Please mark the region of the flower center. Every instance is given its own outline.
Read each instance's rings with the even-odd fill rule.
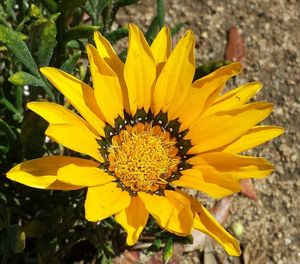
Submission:
[[[147,191],[154,192],[160,188],[165,188],[168,183],[167,179],[175,172],[180,161],[180,157],[176,156],[179,150],[175,147],[176,142],[176,138],[171,138],[169,132],[163,131],[161,127],[157,126],[152,127],[149,123],[139,123],[133,127],[129,125],[117,135],[112,138],[112,143],[108,149],[108,157],[109,165],[108,170],[112,172],[116,177],[120,179],[121,183],[133,191]]]

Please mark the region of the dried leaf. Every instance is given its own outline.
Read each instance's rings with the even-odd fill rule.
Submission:
[[[249,198],[249,199],[253,200],[257,200],[257,197],[255,187],[251,179],[244,179],[240,180],[240,183],[243,188],[242,194]]]
[[[211,211],[216,219],[221,225],[225,224],[228,217],[231,204],[232,200],[232,196],[228,196],[216,202]]]
[[[236,26],[232,26],[229,32],[229,35],[228,44],[226,48],[225,55],[225,59],[227,60],[234,61],[238,61],[245,65],[246,59],[246,51],[243,38],[242,37],[238,31],[238,29]]]

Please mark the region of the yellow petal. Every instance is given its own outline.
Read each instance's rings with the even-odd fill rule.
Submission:
[[[87,194],[85,202],[85,216],[88,221],[96,222],[100,221],[117,213],[121,211],[125,208],[127,208],[130,203],[130,194],[126,191],[122,191],[122,189],[118,187],[116,183],[111,182],[104,185],[103,186],[91,187],[88,188]]]
[[[244,134],[252,127],[266,118],[272,112],[272,105],[267,103],[254,103],[248,104],[229,110],[216,113],[203,120],[201,120],[193,127],[189,131],[185,139],[191,139],[193,147],[189,150],[189,154],[201,153],[202,152],[219,148],[232,142]]]
[[[79,166],[75,164],[69,164],[59,169],[57,179],[61,182],[65,182],[63,183],[79,186],[86,186],[86,187],[102,185],[110,182],[115,180],[116,179],[112,176],[111,176],[105,172],[101,169],[100,169],[95,166]]]
[[[54,103],[44,102],[32,102],[27,104],[28,108],[35,112],[49,122],[50,125],[46,131],[46,135],[57,142],[75,151],[89,155],[97,160],[102,162],[103,160],[99,152],[99,146],[96,140],[98,138],[85,121],[73,112],[67,109],[60,105]]]
[[[232,153],[239,153],[250,149],[260,145],[284,133],[284,129],[280,127],[274,126],[255,126],[246,132],[246,133],[236,140],[228,145],[222,148],[222,151]]]
[[[106,38],[102,36],[100,32],[95,32],[94,34],[94,38],[97,49],[101,57],[120,77],[123,76],[123,71],[124,65],[123,63],[118,56],[109,42]]]
[[[79,189],[85,186],[85,185],[78,186],[78,185],[67,184],[58,180],[58,176],[60,172],[60,170],[67,166],[72,165],[80,169],[94,167],[100,165],[94,161],[71,157],[61,156],[49,156],[46,157],[30,160],[17,165],[13,168],[7,173],[7,177],[10,179],[34,188],[58,190],[74,190]]]
[[[122,93],[118,77],[117,75],[99,55],[97,50],[93,46],[89,44],[86,46],[90,64],[91,73],[93,81],[94,92],[97,103],[100,109],[103,114],[105,119],[110,125],[115,126],[115,118],[119,116],[123,117],[123,103]]]
[[[239,73],[241,71],[242,65],[238,63],[232,63],[226,66],[221,67],[212,73],[194,82],[183,102],[181,106],[178,110],[178,115],[181,123],[180,132],[190,127],[200,118],[202,114],[213,102],[216,97],[220,92],[228,80]]]
[[[155,60],[157,66],[158,65],[165,62],[166,62],[170,54],[171,50],[171,34],[169,28],[164,26],[160,31],[156,37],[151,45],[151,50]]]
[[[244,104],[249,100],[262,88],[262,84],[258,82],[254,82],[252,83],[248,83],[233,90],[221,96],[217,97],[217,98],[212,106],[210,106],[204,114],[204,116],[207,116],[212,114],[218,112],[231,109],[234,107],[239,106]]]
[[[221,175],[208,168],[202,168],[200,169],[195,168],[182,171],[182,176],[177,180],[171,183],[177,186],[195,189],[205,193],[214,198],[219,199],[234,193],[241,192],[242,188],[237,180],[233,179],[231,175],[225,173]]]
[[[204,108],[208,107],[215,99],[220,93],[227,81],[238,74],[239,74],[242,68],[242,64],[238,62],[235,62],[228,65],[219,68],[213,72],[197,80],[193,83],[193,87],[200,89],[204,89],[208,95],[209,96],[205,98],[205,106]]]
[[[229,255],[236,256],[240,256],[241,252],[238,241],[220,225],[217,221],[201,203],[196,199],[183,192],[179,191],[184,196],[190,201],[191,207],[195,214],[195,218],[194,220],[193,227],[204,233],[212,238],[222,246]]]
[[[100,55],[104,60],[110,67],[118,76],[122,91],[123,97],[123,104],[125,108],[128,113],[130,112],[129,102],[127,89],[123,74],[124,68],[124,64],[120,59],[107,39],[100,34],[99,32],[95,32],[94,34],[94,38],[97,49]]]
[[[226,92],[226,93],[215,98],[213,105],[214,105],[225,102],[225,101],[229,100],[234,104],[240,105],[245,103],[250,99],[258,92],[260,91],[263,85],[261,82],[251,82],[240,86],[230,91]],[[240,96],[237,99],[236,96]]]
[[[125,209],[115,215],[115,220],[125,229],[127,233],[127,237],[126,242],[130,246],[135,244],[137,241],[139,237],[147,222],[149,214],[146,209],[143,202],[142,201],[138,196],[134,196],[131,198],[131,202],[129,206]]]
[[[220,152],[216,152],[212,153],[206,153],[199,155],[195,156],[188,160],[188,163],[192,165],[196,168],[200,170],[203,168],[208,168],[213,169],[216,173],[225,174],[224,175],[230,174],[234,179],[255,178],[261,178],[266,176],[270,174],[273,170],[273,166],[267,160],[263,158],[251,157],[247,156],[235,155],[230,153]]]
[[[68,74],[58,69],[49,67],[45,67],[40,69],[40,70],[47,78],[69,101],[78,111],[83,117],[99,134],[99,135],[104,136],[103,126],[104,128],[103,116],[96,102],[94,95],[93,89],[83,82]]]
[[[155,194],[150,194],[143,192],[139,192],[138,195],[140,197],[144,204],[147,210],[155,219],[162,228],[166,228],[174,209],[172,204],[166,197],[157,195]]]
[[[152,92],[153,87],[156,76],[156,65],[153,56],[149,47],[142,33],[136,25],[130,24],[129,27],[129,45],[127,58],[125,63],[124,72],[124,76],[128,91],[131,114],[134,115],[137,109],[141,109],[144,108],[146,112],[149,110],[151,102]]]
[[[154,90],[153,106],[154,114],[158,114],[161,110],[168,113],[169,120],[174,119],[174,115],[182,103],[188,92],[193,79],[195,70],[195,66],[194,49],[195,41],[193,33],[189,30],[176,46],[172,52],[160,74],[156,83]]]
[[[190,203],[188,199],[180,193],[175,191],[167,190],[165,191],[164,192],[165,196],[171,203],[173,207],[173,212],[166,227],[167,230],[176,234],[181,235],[186,235],[190,234],[193,226],[194,215],[191,209]]]
[[[194,198],[190,197],[191,205],[193,209],[198,214],[195,214],[194,228],[199,230],[212,238],[221,245],[228,254],[232,256],[240,256],[241,252],[238,241],[220,225],[204,206],[203,206]]]

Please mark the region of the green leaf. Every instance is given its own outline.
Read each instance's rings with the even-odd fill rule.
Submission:
[[[65,41],[68,41],[73,39],[88,38],[92,37],[94,32],[99,30],[100,28],[99,26],[85,25],[80,25],[70,29],[65,33],[64,38]]]
[[[7,233],[10,244],[10,246],[11,250],[15,253],[22,253],[25,247],[26,236],[25,232],[23,232],[20,226],[16,225],[12,225],[8,227],[6,231]]]
[[[30,6],[29,11],[29,16],[33,18],[38,18],[43,17],[40,9],[39,8],[39,7],[32,3]]]
[[[31,111],[30,111],[25,112],[25,113],[23,122],[22,122],[20,139],[22,144],[23,148],[24,157],[27,159],[31,159],[41,157],[44,153],[45,152],[43,148],[44,143],[45,139],[45,131],[48,125],[48,124],[45,120],[35,113]]]
[[[21,71],[14,73],[8,80],[14,85],[19,86],[23,86],[27,85],[34,86],[41,86],[45,85],[45,84],[42,79],[36,77],[28,73]]]
[[[17,86],[22,86],[28,85],[38,87],[42,87],[49,97],[51,101],[55,101],[55,99],[54,95],[51,90],[51,86],[49,85],[48,85],[47,81],[43,81],[45,80],[39,77],[40,78],[38,78],[28,73],[21,71],[19,71],[11,76],[8,80],[13,84]],[[10,106],[9,110],[11,108]]]
[[[68,58],[62,65],[60,68],[62,70],[69,73],[73,72],[76,66],[76,64],[81,55],[81,52],[78,52]]]
[[[57,12],[58,8],[58,5],[56,1],[54,0],[41,0],[41,2],[45,8],[46,7],[51,13],[53,13]]]
[[[194,76],[194,80],[196,80],[205,76],[211,73],[219,68],[223,66],[225,66],[231,63],[230,61],[223,60],[221,61],[212,62],[205,64],[204,64],[196,68],[195,74]]]
[[[8,26],[9,24],[7,21],[7,15],[3,8],[1,4],[0,5],[0,22]]]
[[[171,35],[173,36],[177,34],[182,27],[183,25],[183,23],[178,23],[172,28],[171,29]]]
[[[41,33],[40,40],[40,44],[38,52],[38,64],[40,67],[43,66],[48,66],[52,57],[54,48],[56,44],[56,36],[57,32],[56,25],[54,20],[49,20],[46,24],[44,28]]]
[[[140,0],[117,0],[113,1],[109,1],[109,2],[108,6],[104,9],[102,13],[104,28],[104,30],[109,31],[110,31],[112,25],[115,19],[117,13],[120,8],[126,6],[134,4],[138,2]]]
[[[140,0],[116,0],[115,3],[116,6],[121,7],[131,5],[136,3]]]
[[[0,153],[4,154],[8,153],[10,149],[8,147],[1,145],[0,146]]]
[[[13,19],[15,15],[13,11],[14,10],[13,5],[14,5],[14,1],[12,0],[6,0],[6,12],[10,18],[11,16]]]
[[[23,100],[23,87],[17,87],[15,91],[15,104],[16,108],[19,113],[23,113],[23,104],[22,106]]]
[[[60,7],[59,11],[62,12],[65,24],[68,20],[69,22],[69,18],[71,18],[75,9],[80,7],[84,7],[85,4],[87,0],[61,0]]]
[[[102,12],[108,5],[110,1],[111,0],[88,0],[86,3],[85,7],[85,11],[90,15],[92,19],[93,25],[101,25],[100,17]]]
[[[56,45],[56,39],[57,31],[55,21],[60,13],[56,13],[48,20],[44,19],[46,18],[41,18],[33,23],[30,27],[30,40],[31,38],[30,44],[38,65],[40,67],[44,66],[48,66],[52,57],[55,45]]]
[[[4,120],[0,119],[0,127],[1,131],[3,131],[7,139],[10,144],[11,145],[12,145],[17,141],[17,137],[15,133],[11,128]]]
[[[114,31],[104,34],[104,36],[108,39],[111,44],[112,44],[123,38],[128,36],[128,28],[119,28]]]
[[[84,4],[85,6],[85,4],[87,0],[75,0],[69,1],[71,0],[61,0],[61,11],[64,13],[72,11],[78,7],[82,7]]]
[[[13,113],[14,113],[13,118],[15,120],[21,122],[21,121],[23,117],[22,113],[18,111],[12,103],[5,98],[2,98],[0,101],[1,104],[5,105],[6,108]]]
[[[164,0],[157,0],[157,15],[159,27],[162,28],[164,26],[165,22],[164,15],[165,17],[164,10]]]
[[[154,254],[154,252],[155,252],[159,251],[162,243],[162,240],[160,239],[155,239],[148,249],[147,248],[146,255],[149,256],[150,256]]]
[[[127,55],[128,49],[127,48],[125,49],[121,52],[120,52],[119,56],[123,63],[124,62],[125,63]]]
[[[148,43],[151,44],[158,33],[159,32],[159,28],[158,17],[156,17],[158,16],[154,17],[149,27],[147,33],[146,31],[145,37]]]
[[[173,254],[173,242],[172,238],[169,238],[167,241],[163,250],[163,263],[165,264],[169,263],[172,258]]]
[[[5,46],[36,76],[39,76],[39,74],[37,66],[31,55],[31,54],[27,46],[23,40],[20,34],[13,30],[7,27],[0,24],[0,42],[4,43]]]

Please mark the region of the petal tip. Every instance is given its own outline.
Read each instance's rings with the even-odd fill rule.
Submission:
[[[42,67],[38,69],[40,70],[40,71],[43,75],[47,75],[47,73],[50,69],[51,71],[51,67]]]

